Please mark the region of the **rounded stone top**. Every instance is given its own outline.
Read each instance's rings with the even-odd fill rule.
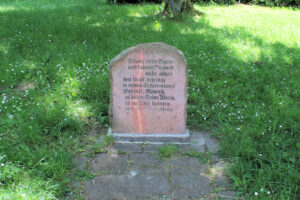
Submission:
[[[138,50],[145,49],[155,49],[172,53],[180,57],[186,65],[187,67],[187,62],[185,58],[183,53],[175,47],[164,43],[162,42],[154,42],[152,43],[147,43],[139,44],[133,47],[130,47],[123,51],[111,60],[110,64],[110,68],[111,67],[117,62],[123,59],[131,52],[140,51]]]

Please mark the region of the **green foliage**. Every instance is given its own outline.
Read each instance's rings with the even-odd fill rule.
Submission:
[[[168,144],[158,148],[158,157],[161,159],[169,159],[173,157],[180,156],[186,156],[190,157],[197,158],[200,162],[205,163],[209,162],[211,159],[211,153],[206,151],[207,152],[201,152],[193,151],[185,152],[174,144]]]
[[[173,144],[168,144],[164,146],[163,146],[158,149],[159,150],[158,154],[159,158],[163,159],[167,159],[175,156],[181,151]]]
[[[191,157],[196,158],[200,161],[200,162],[205,163],[210,161],[212,156],[211,157],[211,153],[207,151],[205,152],[189,151],[191,152],[186,152],[182,153],[182,155]]]
[[[111,135],[105,135],[103,141],[102,145],[105,146],[112,146],[114,142],[114,137]]]
[[[230,5],[238,3],[242,3],[246,4],[257,5],[272,6],[270,7],[277,6],[286,6],[286,7],[290,6],[299,7],[300,5],[300,0],[192,0],[193,3],[204,4],[215,4],[226,5]],[[139,4],[152,3],[159,4],[163,3],[163,0],[107,0],[107,3],[132,4]]]
[[[90,151],[88,156],[90,157],[94,157],[95,155],[96,154],[101,153],[108,149],[108,148],[112,147],[113,143],[114,143],[114,139],[112,135],[105,135],[104,134],[103,139],[100,144],[97,142],[94,143],[91,148],[91,151]]]
[[[77,175],[81,178],[85,179],[83,180],[88,180],[92,179],[96,177],[96,175],[92,173],[85,169],[83,171],[79,171]]]
[[[298,0],[253,0],[249,3],[257,4],[257,5],[274,6],[300,6],[300,1]]]
[[[213,4],[228,5],[235,4],[238,2],[235,0],[192,0],[193,3],[204,4]]]
[[[68,191],[69,174],[72,169],[72,155],[79,143],[79,138],[87,132],[86,127],[97,125],[106,126],[108,119],[109,89],[109,61],[123,50],[139,43],[160,41],[175,46],[184,53],[189,64],[188,113],[188,125],[195,128],[212,130],[221,142],[221,151],[232,163],[229,172],[239,193],[249,199],[254,199],[254,192],[259,192],[260,199],[299,199],[300,171],[299,139],[300,125],[300,59],[299,37],[300,19],[298,10],[283,8],[265,8],[257,6],[232,6],[228,7],[214,6],[195,7],[206,13],[205,18],[184,16],[180,22],[157,18],[152,15],[163,9],[158,5],[108,5],[98,0],[43,0],[9,1],[0,1],[0,158],[5,167],[0,168],[0,199],[22,199],[25,195],[30,199],[63,199]],[[163,151],[163,156],[168,157],[176,154],[176,148],[170,147]],[[99,143],[93,147],[94,153],[102,151]],[[191,156],[204,157],[192,152]],[[271,193],[260,192],[260,188]],[[112,144],[111,140],[107,139],[107,144]]]
[[[126,4],[124,3],[130,4],[134,4],[151,3],[160,4],[164,1],[160,0],[107,0],[107,3],[111,3]]]
[[[193,3],[197,3],[201,4],[206,3],[214,3],[222,5],[227,5],[239,3],[248,4],[254,5],[254,4],[258,5],[271,6],[292,6],[299,7],[300,5],[300,0],[237,0],[239,1],[235,0],[192,0]]]
[[[27,171],[19,165],[11,163],[7,160],[5,155],[0,155],[0,199],[6,200],[11,199],[30,199],[37,200],[42,197],[45,199],[55,199],[54,193],[56,193],[57,187],[49,182],[34,176],[35,173],[32,173],[32,171]]]

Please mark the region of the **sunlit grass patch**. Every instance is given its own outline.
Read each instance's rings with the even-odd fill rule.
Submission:
[[[188,126],[200,129],[210,129],[221,141],[221,151],[232,163],[229,173],[239,194],[249,199],[297,199],[299,195],[299,147],[300,95],[300,52],[299,48],[300,38],[300,15],[298,10],[279,8],[267,8],[256,6],[195,6],[199,10],[205,12],[205,17],[184,16],[176,20],[167,17],[163,18],[154,16],[163,9],[160,5],[109,5],[97,0],[25,0],[21,1],[5,0],[0,3],[0,152],[6,155],[4,164],[9,167],[14,184],[10,184],[7,177],[5,187],[0,187],[0,198],[21,199],[38,199],[65,198],[69,188],[72,155],[80,144],[80,137],[86,134],[90,127],[107,126],[110,89],[109,84],[109,63],[111,59],[125,49],[140,43],[151,42],[163,42],[175,46],[185,54],[189,67]],[[177,154],[172,146],[161,151],[168,157]],[[201,158],[205,155],[193,153],[189,156]],[[97,144],[94,152],[100,152]],[[17,179],[24,176],[24,180]]]
[[[7,44],[3,43],[1,44],[0,45],[0,50],[1,54],[7,55],[9,50],[9,46]]]

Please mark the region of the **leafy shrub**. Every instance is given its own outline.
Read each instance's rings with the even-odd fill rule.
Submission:
[[[193,3],[215,3],[223,5],[235,4],[236,3],[253,4],[268,6],[300,6],[300,0],[192,0]]]
[[[254,0],[251,2],[258,5],[273,6],[299,6],[300,4],[300,0]]]
[[[201,3],[199,4],[204,3],[214,3],[218,4],[225,5],[235,4],[236,2],[236,0],[192,0],[193,3]]]
[[[174,145],[172,144],[168,144],[159,148],[159,158],[164,159],[170,158],[174,156],[178,153],[179,153],[179,149]]]
[[[149,3],[153,3],[160,4],[164,1],[160,0],[107,0],[108,3],[116,3],[123,4],[127,3],[130,4],[134,4]]]
[[[268,6],[300,6],[300,0],[237,0],[239,1],[235,0],[192,0],[193,3],[200,3],[198,4],[207,3],[214,3],[222,5],[229,5],[237,3],[252,4]],[[132,4],[151,3],[154,3],[159,4],[163,2],[163,0],[107,0],[108,3],[116,3],[123,4],[127,3]]]

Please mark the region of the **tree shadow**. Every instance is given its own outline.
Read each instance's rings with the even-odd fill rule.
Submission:
[[[300,55],[300,50],[298,46],[291,47],[279,42],[273,43],[254,35],[244,27],[237,27],[233,28],[225,27],[219,28],[213,27],[205,17],[197,18],[185,16],[180,20],[162,19],[154,16],[155,9],[150,5],[141,6],[115,5],[105,5],[92,0],[90,4],[81,2],[62,7],[49,6],[21,9],[12,9],[0,12],[0,26],[3,31],[0,32],[0,43],[6,51],[0,51],[0,65],[20,64],[16,75],[1,68],[0,80],[5,78],[1,93],[9,91],[19,83],[23,81],[33,82],[36,86],[36,93],[32,99],[33,103],[44,103],[42,114],[50,114],[45,123],[43,115],[38,115],[41,134],[47,135],[46,131],[60,132],[53,136],[52,140],[58,140],[65,130],[71,128],[77,129],[77,122],[56,126],[69,116],[70,107],[86,110],[82,117],[77,117],[75,112],[70,114],[84,124],[97,121],[104,117],[102,126],[107,122],[109,99],[109,61],[126,48],[142,43],[155,42],[162,42],[176,47],[183,52],[189,65],[189,75],[188,122],[189,126],[206,129],[218,127],[227,123],[237,125],[247,123],[246,119],[242,121],[229,121],[227,115],[235,110],[244,109],[244,105],[251,105],[258,108],[261,104],[270,105],[274,104],[274,96],[281,95],[289,103],[290,109],[299,109],[300,95],[294,92],[299,87],[300,59],[292,55]],[[235,43],[249,43],[258,48],[260,52],[251,58],[242,56],[239,51],[230,46],[228,41]],[[297,115],[289,115],[294,123],[299,122]],[[278,108],[278,112],[287,113],[286,108]],[[289,82],[289,93],[283,81]],[[4,110],[0,115],[3,116],[7,114]]]
[[[227,28],[229,27],[218,28],[212,27],[205,17],[195,18],[188,16],[183,16],[181,20],[175,20],[167,18],[163,19],[154,16],[153,9],[149,5],[142,8],[138,5],[134,6],[122,5],[124,6],[99,4],[95,7],[81,2],[62,7],[45,6],[40,8],[8,10],[0,13],[2,25],[7,27],[6,31],[1,34],[2,40],[1,44],[6,44],[5,54],[0,54],[2,63],[8,63],[16,61],[24,63],[26,72],[24,75],[20,75],[16,82],[26,79],[30,81],[35,78],[35,74],[41,72],[43,81],[35,83],[40,89],[50,85],[58,88],[58,84],[65,84],[66,77],[76,77],[80,80],[85,77],[78,78],[79,72],[76,72],[76,67],[93,63],[95,68],[99,66],[101,70],[89,76],[89,80],[79,81],[80,89],[77,97],[92,105],[90,110],[107,115],[109,99],[108,62],[125,49],[140,43],[155,42],[164,42],[178,48],[185,54],[191,71],[189,76],[190,86],[189,92],[191,96],[189,100],[189,105],[198,105],[203,95],[210,106],[215,103],[211,96],[215,96],[205,88],[207,84],[202,85],[200,79],[210,83],[233,78],[237,80],[234,87],[243,87],[248,92],[256,94],[252,101],[265,99],[265,90],[259,82],[270,84],[279,82],[282,77],[277,77],[270,73],[259,73],[268,70],[279,70],[289,78],[298,76],[299,70],[294,70],[295,66],[299,66],[299,59],[290,55],[299,53],[299,47],[289,47],[280,43],[271,43],[253,35],[243,27]],[[234,51],[224,40],[237,41],[250,41],[255,46],[261,49],[259,57],[246,61],[242,59],[238,52]],[[235,99],[241,101],[248,98],[238,94],[238,88],[236,88],[236,93],[227,94],[228,98],[232,98],[236,95]],[[285,68],[276,68],[278,64],[288,66]],[[262,49],[268,48],[268,56]],[[64,66],[64,70],[60,70],[58,66]],[[246,68],[256,67],[251,71]],[[189,109],[189,116],[194,112]],[[243,73],[247,73],[246,79]]]
[[[295,70],[295,66],[299,66],[299,59],[290,54],[299,55],[299,47],[289,47],[280,43],[271,43],[253,35],[243,27],[227,28],[229,27],[215,28],[203,17],[196,19],[185,15],[181,20],[161,19],[152,15],[153,9],[150,5],[142,8],[138,5],[134,6],[122,5],[124,6],[99,4],[95,7],[82,3],[61,7],[45,6],[41,8],[23,9],[13,9],[0,13],[2,24],[7,29],[1,35],[1,43],[5,48],[5,53],[0,53],[0,58],[4,64],[17,61],[25,64],[26,74],[18,76],[18,81],[13,80],[11,84],[25,79],[29,81],[35,78],[36,73],[41,72],[43,81],[36,83],[40,89],[48,85],[57,87],[58,82],[63,85],[67,77],[71,77],[79,75],[75,68],[84,64],[95,63],[101,70],[102,74],[96,72],[96,77],[90,77],[81,89],[78,96],[88,103],[92,103],[92,110],[106,114],[109,102],[108,71],[108,64],[111,59],[125,49],[140,43],[155,42],[163,42],[176,47],[185,53],[190,69],[190,87],[199,89],[202,94],[196,92],[189,100],[189,104],[198,104],[201,98],[196,96],[206,95],[206,101],[212,101],[210,94],[198,80],[200,78],[208,82],[214,82],[231,78],[237,79],[237,86],[249,85],[245,89],[260,96],[259,101],[264,99],[265,91],[258,82],[270,84],[279,82],[282,77],[277,77],[270,73],[259,73],[268,70],[279,70],[289,78],[298,77],[299,69]],[[260,57],[246,61],[242,59],[238,52],[234,51],[224,40],[237,41],[251,41],[252,44],[260,49]],[[246,79],[241,75],[243,70],[248,74]],[[285,68],[277,68],[278,64],[288,66]],[[59,66],[65,65],[64,70],[59,70]],[[238,100],[243,100],[243,96],[237,95]],[[250,67],[255,67],[255,70],[244,70]],[[98,84],[102,86],[93,86],[89,84]],[[268,48],[268,55],[263,51]],[[232,97],[236,94],[229,94],[228,97]]]

